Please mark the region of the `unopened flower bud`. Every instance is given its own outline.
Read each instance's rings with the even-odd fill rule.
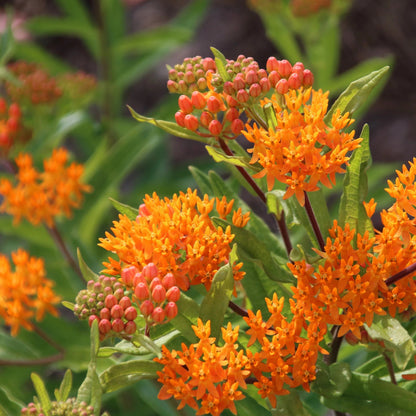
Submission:
[[[262,78],[261,80],[260,78],[259,84],[263,93],[265,93],[269,91],[271,87],[271,84],[268,78]]]
[[[152,291],[152,298],[153,298],[155,302],[160,303],[164,302],[166,298],[166,291],[163,285],[159,284],[154,287]]]
[[[170,320],[177,316],[178,311],[177,306],[175,302],[170,302],[166,305],[165,310],[166,317]]]
[[[238,101],[233,98],[232,96],[228,95],[226,96],[226,100],[228,107],[237,107],[239,105]]]
[[[89,325],[91,328],[93,321],[98,320],[98,317],[95,315],[90,315],[88,319],[88,320]]]
[[[216,120],[212,120],[209,125],[208,128],[210,132],[213,136],[218,136],[221,134],[222,130],[222,125],[220,121]]]
[[[182,78],[178,83],[178,92],[180,93],[184,93],[188,91],[188,86],[184,80]]]
[[[259,84],[258,83],[254,83],[250,86],[249,91],[249,95],[254,98],[259,96],[261,94],[262,90]]]
[[[121,306],[124,311],[129,307],[131,306],[131,301],[129,297],[127,296],[123,296],[119,301],[119,305]]]
[[[180,290],[177,286],[173,286],[167,291],[166,296],[167,300],[170,302],[176,302],[179,300],[180,296]]]
[[[204,96],[201,92],[197,91],[194,91],[192,94],[191,100],[194,107],[198,109],[202,109],[204,108],[206,104],[206,100]]]
[[[213,117],[211,114],[211,113],[205,111],[201,113],[200,118],[200,122],[203,127],[208,128],[209,124],[213,119]]]
[[[100,317],[101,319],[105,319],[110,320],[111,316],[110,309],[108,308],[105,308],[101,309],[100,313]]]
[[[103,288],[100,282],[94,282],[93,289],[94,292],[96,293],[100,293],[103,289]]]
[[[233,83],[229,81],[228,81],[224,83],[223,90],[226,94],[231,95],[235,94],[235,90],[233,86]]]
[[[140,204],[138,211],[140,216],[145,217],[151,215],[150,211],[148,209],[144,203],[142,204]],[[136,270],[136,274],[138,272],[137,268]]]
[[[268,78],[270,82],[271,86],[273,86],[274,87],[281,78],[280,74],[277,71],[273,71],[269,74]]]
[[[247,83],[247,84],[251,85],[258,82],[258,77],[256,71],[252,70],[248,70],[245,75],[245,79]]]
[[[269,57],[266,64],[266,68],[269,73],[270,73],[273,71],[277,71],[278,69],[278,62],[277,58],[273,57]]]
[[[102,334],[106,334],[111,330],[112,326],[109,320],[107,319],[101,319],[98,326],[99,326],[99,330]]]
[[[298,74],[296,73],[292,73],[288,79],[288,87],[291,89],[296,89],[300,88],[302,84]]]
[[[231,130],[234,135],[239,135],[244,128],[244,124],[242,120],[240,119],[235,119],[231,124]]]
[[[195,116],[191,114],[187,114],[184,119],[184,127],[188,129],[188,130],[195,131],[198,129],[199,125],[198,120]]]
[[[207,101],[207,109],[212,113],[216,114],[221,108],[221,103],[218,98],[214,96],[210,96]]]
[[[129,335],[133,334],[135,333],[137,328],[136,323],[132,320],[130,320],[126,322],[124,326],[124,332]]]
[[[116,296],[112,295],[114,294],[110,294],[106,296],[105,300],[105,304],[108,309],[110,309],[115,305],[118,303]]]
[[[112,330],[115,332],[119,333],[123,331],[124,329],[124,322],[119,318],[113,320],[111,326],[112,324]]]
[[[147,281],[145,277],[143,276],[141,272],[138,273],[137,272],[133,279],[133,285],[134,287],[138,285],[140,283],[145,283],[147,286]]]
[[[169,272],[163,277],[162,282],[163,285],[166,290],[170,289],[171,287],[176,285],[176,280],[173,274]]]
[[[193,110],[193,107],[191,99],[187,96],[185,95],[181,95],[178,100],[178,104],[180,109],[186,114],[190,114]]]
[[[172,93],[177,93],[178,91],[178,86],[177,82],[176,82],[172,80],[168,80],[167,83],[167,87],[169,92]]]
[[[162,323],[165,318],[165,311],[160,307],[156,307],[152,313],[152,320],[157,323]]]
[[[216,71],[216,66],[215,62],[212,58],[208,57],[202,60],[202,63],[204,71],[213,70],[211,71]]]
[[[306,68],[303,72],[303,85],[306,87],[312,86],[314,79],[313,75],[311,71],[307,69]]]
[[[150,283],[149,287],[151,292],[152,290],[153,292],[154,287],[158,285],[161,285],[162,284],[162,280],[158,277],[155,277]]]
[[[135,290],[134,292],[137,299],[140,300],[144,300],[149,298],[149,290],[146,284],[142,282],[141,282],[136,285]]]
[[[227,110],[227,112],[225,114],[225,119],[231,122],[239,117],[239,111],[234,107]]]
[[[289,88],[288,82],[286,79],[282,78],[283,79],[279,80],[275,87],[276,91],[280,94],[284,94],[288,92]]]
[[[126,320],[131,321],[133,321],[137,316],[137,311],[133,306],[129,306],[124,312],[124,316]]]
[[[195,76],[192,71],[187,71],[184,75],[184,80],[189,84],[193,83],[194,81],[195,83]]]
[[[118,302],[124,295],[124,289],[122,288],[118,288],[114,291],[114,295],[116,298]]]
[[[280,61],[278,61],[278,71],[281,76],[285,78],[289,77],[292,71],[292,66],[289,61],[288,61],[284,59]]]
[[[111,309],[111,316],[113,319],[117,319],[122,317],[124,313],[123,309],[120,305],[116,304]]]
[[[207,88],[207,82],[205,78],[204,77],[201,77],[197,80],[197,84],[198,90],[203,91]]]
[[[245,82],[242,76],[241,75],[237,75],[239,76],[236,76],[233,82],[233,87],[235,91],[237,91],[245,88]]]
[[[123,282],[126,286],[132,286],[133,282],[133,279],[138,270],[135,266],[130,266],[122,269],[121,274],[121,278]]]
[[[248,92],[244,89],[239,89],[236,96],[237,101],[241,103],[246,103],[248,101],[249,97],[249,96]]]
[[[145,300],[140,306],[140,310],[143,315],[143,316],[147,317],[148,316],[152,313],[154,308],[153,303],[149,300]]]

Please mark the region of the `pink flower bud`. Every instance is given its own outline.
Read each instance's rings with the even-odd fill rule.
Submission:
[[[225,119],[231,122],[239,117],[239,111],[234,107],[227,110],[227,112],[225,114]]]
[[[249,95],[254,98],[259,96],[260,95],[262,91],[260,85],[258,83],[254,83],[250,86],[249,91]]]
[[[209,123],[213,120],[213,116],[208,112],[205,111],[201,113],[200,118],[200,122],[203,127],[208,128]]]
[[[214,114],[221,110],[221,103],[218,98],[214,96],[210,96],[207,101],[207,110]]]
[[[116,298],[118,302],[124,295],[124,290],[123,288],[119,288],[115,290],[114,295]]]
[[[152,298],[153,298],[155,302],[160,303],[164,302],[166,298],[166,291],[164,287],[160,284],[154,287],[152,291]]]
[[[231,95],[235,94],[235,90],[233,86],[233,83],[229,81],[228,81],[224,83],[223,90],[226,94]]]
[[[288,82],[286,79],[282,78],[283,79],[279,80],[275,87],[276,91],[280,94],[284,94],[288,92],[289,88]]]
[[[129,297],[127,296],[123,296],[119,301],[119,305],[121,306],[123,310],[125,310],[129,307],[131,306],[131,301]]]
[[[118,318],[112,321],[112,330],[115,332],[119,333],[123,331],[124,329],[124,324],[122,320],[123,319]]]
[[[259,84],[263,93],[265,93],[269,91],[271,87],[271,84],[268,78],[262,78],[261,80],[260,78]]]
[[[94,282],[93,289],[94,293],[100,293],[103,289],[103,288],[100,282]]]
[[[206,71],[210,70],[214,71],[216,70],[216,66],[215,62],[212,58],[208,57],[202,60],[202,63],[204,71]]]
[[[111,316],[113,319],[117,319],[122,317],[124,313],[123,309],[120,305],[116,304],[118,305],[114,305],[111,309]]]
[[[161,285],[162,284],[162,280],[159,278],[157,277],[155,278],[151,281],[149,287],[151,292],[152,290],[153,292],[154,287],[158,285]]]
[[[290,89],[299,89],[302,84],[298,74],[296,73],[292,73],[288,79],[288,85]]]
[[[306,68],[303,72],[303,85],[306,87],[312,86],[312,85],[314,81],[314,77],[311,71],[307,69]]]
[[[146,217],[152,214],[150,212],[144,203],[142,204],[140,204],[138,211],[139,215],[145,217]],[[136,268],[136,273],[139,272]]]
[[[258,77],[256,71],[252,70],[250,70],[246,72],[245,77],[246,82],[250,85],[251,85],[258,82]]]
[[[217,120],[212,120],[208,127],[208,128],[210,132],[213,136],[218,136],[221,134],[222,130],[222,123]]]
[[[239,103],[231,96],[227,95],[226,98],[226,100],[228,107],[237,107]]]
[[[175,302],[170,302],[166,305],[165,310],[165,312],[166,316],[169,320],[175,318],[173,317],[177,316],[178,311],[177,306]]]
[[[131,335],[135,333],[137,328],[136,325],[136,324],[132,319],[131,321],[127,321],[124,326],[124,331],[126,334]]]
[[[194,91],[192,94],[191,100],[194,107],[198,109],[202,109],[204,108],[206,104],[206,100],[204,96],[201,92],[197,91]]]
[[[160,307],[156,307],[152,313],[152,320],[157,323],[160,323],[164,321],[165,317],[165,311]]]
[[[132,286],[133,282],[133,279],[138,270],[135,266],[128,266],[130,267],[123,268],[121,272],[121,278],[123,282],[126,286]]]
[[[187,71],[184,75],[184,80],[189,84],[193,83],[194,81],[195,83],[195,76],[192,71]]]
[[[137,285],[134,292],[137,299],[141,301],[149,298],[149,290],[146,284],[142,282],[141,282],[137,284]]]
[[[88,319],[88,320],[89,325],[91,328],[93,321],[98,320],[98,317],[95,315],[90,315]]]
[[[304,64],[301,62],[296,62],[293,66],[292,71],[298,73],[299,70],[303,72],[304,68]]]
[[[147,284],[147,280],[146,279],[142,274],[141,272],[135,274],[133,281],[133,285],[134,287],[138,285],[139,283],[143,283]]]
[[[177,286],[173,286],[167,291],[166,296],[167,300],[170,302],[176,302],[179,300],[180,296],[180,290]]]
[[[171,93],[177,93],[178,91],[178,85],[175,81],[171,80],[168,80],[167,85],[168,91]]]
[[[278,62],[277,58],[273,57],[269,57],[266,64],[266,68],[269,73],[270,73],[273,71],[277,71],[278,69]]]
[[[261,79],[268,78],[268,74],[267,74],[266,70],[262,69],[260,69],[257,71],[257,75],[259,80],[259,83]]]
[[[130,306],[124,311],[124,315],[125,319],[129,321],[133,321],[137,316],[137,310],[132,306]]]
[[[179,111],[175,113],[175,119],[177,124],[182,127],[185,127],[184,118],[185,120],[185,113],[181,111]]]
[[[144,317],[148,317],[153,311],[154,307],[152,302],[149,300],[145,300],[140,306],[140,310]]]
[[[248,101],[249,97],[249,96],[248,92],[244,89],[239,89],[241,90],[238,90],[236,98],[238,102],[242,103],[246,103]]]
[[[112,294],[110,294],[106,296],[105,300],[105,304],[108,309],[110,309],[115,305],[118,303],[117,297]]]
[[[100,317],[101,319],[105,319],[109,320],[111,316],[110,309],[108,308],[103,308],[100,312]]]
[[[244,124],[242,120],[240,119],[234,119],[231,125],[231,130],[234,135],[239,135],[244,128]]]
[[[237,75],[234,80],[233,83],[234,90],[237,91],[245,88],[245,82],[242,76],[243,75]]]
[[[278,71],[281,76],[285,78],[289,77],[292,71],[292,66],[289,61],[285,60],[278,61]]]
[[[173,274],[172,273],[168,273],[163,277],[162,282],[162,284],[166,290],[170,289],[171,287],[176,285],[176,280]]]
[[[184,93],[188,91],[188,87],[186,83],[182,78],[178,83],[178,92]]]
[[[190,114],[193,110],[193,107],[191,99],[187,96],[185,95],[181,95],[178,100],[178,104],[180,109],[186,114]]]
[[[187,114],[184,119],[184,127],[188,129],[188,130],[195,131],[197,130],[199,125],[198,120],[195,116],[191,114]]]
[[[99,332],[103,334],[106,334],[111,330],[112,326],[109,320],[105,319],[101,319],[99,323]]]
[[[271,86],[273,86],[274,87],[281,78],[280,74],[276,71],[272,71],[269,75],[268,79],[269,79]]]
[[[197,86],[199,90],[205,90],[207,87],[207,82],[205,78],[204,77],[200,77],[197,81]]]

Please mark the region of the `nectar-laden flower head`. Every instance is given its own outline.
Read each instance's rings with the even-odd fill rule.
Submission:
[[[46,312],[57,315],[57,311],[54,305],[58,303],[61,299],[53,292],[53,282],[47,279],[45,273],[43,260],[39,258],[30,257],[28,253],[21,248],[12,254],[12,261],[16,269],[12,270],[9,258],[0,253],[0,316],[3,318],[6,325],[10,326],[12,336],[16,335],[20,327],[31,330],[33,318],[40,322]]]
[[[106,237],[100,240],[100,246],[116,255],[118,259],[110,258],[104,265],[106,269],[102,272],[115,276],[120,276],[123,268],[130,266],[135,266],[139,272],[150,263],[154,264],[162,277],[171,272],[175,276],[176,285],[182,290],[188,290],[191,285],[202,284],[209,290],[214,276],[221,266],[228,262],[232,242],[234,237],[230,228],[215,227],[209,216],[216,202],[216,209],[220,217],[224,218],[231,213],[232,201],[228,203],[224,199],[220,200],[210,199],[206,194],[202,199],[193,191],[188,189],[186,193],[175,194],[172,198],[161,199],[155,192],[152,196],[147,195],[139,209],[139,214],[135,220],[130,219],[124,215],[119,215],[119,221],[114,221],[114,225],[110,232],[106,232]],[[235,281],[241,279],[244,273],[239,270],[242,264],[233,265]],[[240,226],[247,221],[237,214],[234,219]]]
[[[266,176],[269,190],[273,189],[275,180],[287,185],[285,198],[295,195],[301,205],[304,205],[304,193],[319,190],[319,183],[330,188],[335,182],[335,174],[345,172],[344,166],[348,164],[350,152],[358,147],[361,139],[354,137],[354,131],[347,133],[342,131],[353,122],[347,114],[341,115],[339,111],[334,113],[330,125],[324,121],[328,104],[328,93],[308,89],[290,91],[284,95],[284,107],[279,104],[280,96],[272,96],[271,100],[264,100],[264,103],[272,103],[275,111],[277,122],[276,128],[265,129],[256,125],[251,126],[247,124],[246,129],[242,131],[247,140],[253,144],[252,148],[248,150],[252,155],[251,163],[258,163],[264,168],[253,177],[261,177]]]

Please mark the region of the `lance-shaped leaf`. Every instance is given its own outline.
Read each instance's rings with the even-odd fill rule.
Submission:
[[[135,220],[138,214],[138,209],[130,206],[126,204],[120,202],[112,198],[109,198],[115,209],[120,213],[125,215],[131,220]]]
[[[392,356],[395,363],[399,369],[404,370],[410,359],[414,357],[416,350],[413,340],[409,334],[397,320],[390,316],[386,315],[382,316],[376,315],[370,328],[366,324],[366,329],[370,337],[375,340],[383,341],[386,353]]]
[[[170,321],[170,322],[190,343],[197,342],[197,338],[191,326],[197,324],[197,320],[199,316],[199,310],[200,306],[196,301],[182,293],[179,299],[176,303],[177,304],[178,312],[177,316]]]
[[[143,116],[134,111],[130,106],[127,106],[130,112],[135,119],[140,122],[144,122],[156,126],[160,128],[166,132],[177,137],[198,141],[204,143],[208,144],[208,139],[200,136],[198,134],[180,126],[176,123],[163,120],[159,120],[152,118]]]
[[[162,369],[162,365],[152,360],[131,360],[123,363],[116,364],[110,367],[101,374],[99,380],[103,388],[103,391],[107,393],[123,388],[143,378],[158,378],[156,373]]]
[[[259,167],[249,163],[249,157],[237,156],[230,156],[226,155],[217,149],[211,146],[206,146],[207,151],[214,160],[216,162],[223,162],[234,166],[238,166],[243,167],[250,170],[259,171],[260,169]]]
[[[90,280],[98,281],[99,276],[89,268],[89,267],[84,260],[82,256],[81,252],[79,248],[77,248],[77,256],[79,264],[80,269],[83,277],[86,282]]]
[[[215,58],[216,68],[217,66],[217,71],[220,75],[223,81],[224,82],[229,81],[231,80],[230,76],[226,70],[226,59],[225,57],[220,51],[213,47],[210,48]]]
[[[236,245],[234,245],[230,257],[229,263],[221,267],[217,272],[214,277],[209,291],[203,300],[200,309],[200,317],[203,322],[211,321],[211,332],[212,336],[218,339],[220,335],[225,313],[228,307],[229,302],[232,296],[234,285],[234,280],[232,266],[236,259]]]
[[[293,390],[287,395],[283,395],[279,397],[276,404],[276,408],[271,409],[271,416],[311,416],[306,409],[305,409],[297,391]]]
[[[373,72],[351,83],[343,93],[337,99],[328,112],[324,119],[327,124],[330,124],[334,113],[339,109],[342,115],[348,111],[351,115],[355,111],[365,102],[369,95],[375,87],[386,75],[390,67],[386,66]]]
[[[31,373],[31,379],[33,383],[38,398],[45,416],[49,416],[50,415],[50,411],[52,407],[51,401],[43,381],[39,375],[35,373]]]
[[[367,229],[372,234],[374,233],[372,224],[366,213],[363,203],[367,194],[368,188],[368,184],[366,172],[371,164],[371,155],[369,145],[369,130],[368,125],[364,125],[361,135],[363,140],[358,148],[353,152],[344,180],[343,189],[339,211],[339,223],[342,228],[346,223],[350,224],[351,229],[355,229],[357,233],[363,234]]]
[[[261,266],[270,279],[278,282],[287,283],[293,283],[294,279],[285,264],[279,264],[272,255],[270,251],[264,243],[252,232],[244,228],[237,227],[218,217],[213,217],[212,220],[216,226],[220,226],[225,230],[229,225],[231,229],[231,233],[235,235],[234,242],[246,252],[252,259],[257,261],[257,264]]]
[[[352,375],[350,369],[349,364],[341,362],[337,362],[328,367],[325,363],[318,363],[316,375],[316,379],[312,386],[313,391],[321,395],[328,397],[340,397],[345,391],[351,381]]]
[[[72,373],[70,369],[68,369],[65,373],[62,381],[60,385],[59,389],[55,389],[54,394],[57,401],[66,401],[69,396],[72,386]]]
[[[210,196],[214,195],[208,175],[197,168],[193,166],[190,166],[189,169],[198,187],[202,194],[206,194]]]

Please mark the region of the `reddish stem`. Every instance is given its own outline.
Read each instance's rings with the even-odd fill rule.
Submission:
[[[313,229],[316,237],[318,241],[319,246],[322,251],[324,251],[325,243],[315,215],[309,199],[308,195],[305,191],[304,193],[305,197],[305,209]]]

